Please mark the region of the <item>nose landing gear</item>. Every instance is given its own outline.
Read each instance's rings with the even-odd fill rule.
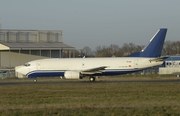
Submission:
[[[37,79],[35,77],[33,81],[35,84],[37,81]]]

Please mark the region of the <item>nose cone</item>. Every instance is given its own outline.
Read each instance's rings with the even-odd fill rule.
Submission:
[[[28,70],[27,67],[23,66],[19,66],[15,67],[15,76],[18,78],[27,78],[26,73],[27,75]]]

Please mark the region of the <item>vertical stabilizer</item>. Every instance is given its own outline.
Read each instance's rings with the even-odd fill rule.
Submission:
[[[135,53],[128,56],[126,57],[159,57],[161,56],[162,48],[163,50],[164,41],[166,36],[167,28],[162,28],[160,29],[159,29],[155,35],[154,35],[150,41],[150,42],[145,48],[140,51],[142,52]]]

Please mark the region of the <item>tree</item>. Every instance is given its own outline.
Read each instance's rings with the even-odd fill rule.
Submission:
[[[97,49],[93,52],[90,48],[86,46],[81,50],[82,54],[88,56],[105,57],[114,57],[112,56],[120,57],[129,55],[133,53],[139,52],[145,47],[142,45],[136,45],[132,43],[126,43],[121,47],[117,46],[119,45],[112,44],[109,46],[100,46],[100,45],[95,48]],[[175,55],[180,54],[180,41],[174,41],[176,42],[169,41],[165,41],[163,48],[162,55]]]
[[[175,55],[180,54],[180,41],[176,41],[174,42],[170,41],[166,41],[164,44],[163,49],[163,53],[167,55]]]
[[[133,53],[140,52],[138,51],[142,50],[143,46],[139,46],[132,44],[134,43],[128,43],[130,44],[126,43],[125,43],[121,49],[122,52],[123,50],[123,52],[122,56],[126,56],[131,54]]]
[[[94,57],[94,53],[91,49],[90,47],[86,46],[84,48],[80,50],[79,55],[81,57],[85,56],[90,57]]]

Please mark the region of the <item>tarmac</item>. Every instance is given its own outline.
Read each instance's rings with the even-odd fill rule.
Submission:
[[[93,82],[88,81],[86,80],[82,81],[81,79],[81,81],[75,80],[77,81],[72,80],[60,81],[62,80],[57,81],[51,80],[53,81],[41,81],[33,82],[33,80],[31,81],[21,81],[23,80],[17,81],[0,81],[0,86],[18,85],[37,85],[37,84],[41,85],[46,84],[50,85],[59,84],[101,84],[106,83],[104,84],[113,83],[131,83],[135,82],[139,83],[137,82],[146,83],[166,83],[170,82],[175,83],[180,83],[180,79],[176,79],[162,80],[161,79],[159,80],[155,79],[157,80],[101,80]]]

